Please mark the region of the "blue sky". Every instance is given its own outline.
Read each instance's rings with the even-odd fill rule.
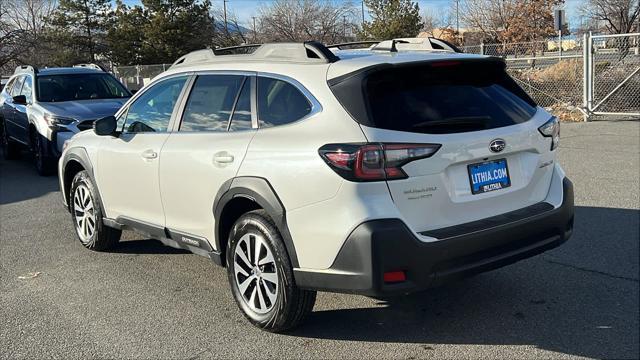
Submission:
[[[241,23],[250,28],[251,17],[257,15],[261,6],[268,4],[274,0],[227,0],[227,4],[228,10],[236,14]],[[455,0],[418,0],[419,5],[422,13],[427,9],[434,15],[445,14]],[[584,0],[565,0],[565,8],[567,12],[567,17],[571,28],[577,27],[579,20],[579,16],[578,11],[580,6]],[[222,7],[224,0],[211,0],[215,7]],[[124,0],[125,3],[131,5],[140,4],[140,0]],[[355,5],[361,4],[359,0],[350,1]],[[365,15],[366,17],[366,8]]]

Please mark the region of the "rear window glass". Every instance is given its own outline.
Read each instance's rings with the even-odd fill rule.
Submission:
[[[495,62],[475,62],[469,63],[452,61],[436,63],[424,63],[417,65],[389,67],[358,77],[353,77],[345,82],[352,82],[359,78],[362,97],[362,103],[358,105],[358,99],[351,99],[343,95],[348,85],[343,83],[332,86],[337,97],[359,122],[365,125],[383,129],[411,132],[440,134],[484,130],[518,124],[528,120],[536,113],[536,104],[506,73],[502,64]]]

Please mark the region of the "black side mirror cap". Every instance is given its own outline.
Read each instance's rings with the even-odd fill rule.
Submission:
[[[116,136],[117,120],[114,116],[108,116],[97,120],[94,122],[93,127],[95,133],[100,136]]]
[[[17,95],[12,98],[14,104],[19,105],[25,105],[27,104],[27,100],[25,95]]]

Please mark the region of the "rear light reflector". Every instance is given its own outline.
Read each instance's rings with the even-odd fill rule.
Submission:
[[[393,283],[402,282],[406,280],[406,276],[404,272],[405,271],[393,271],[391,272],[385,272],[383,275],[383,281],[386,283]]]
[[[403,179],[408,177],[401,167],[409,162],[430,157],[437,152],[441,145],[437,144],[412,144],[390,143],[367,143],[363,144],[327,144],[319,149],[319,154],[332,169],[344,178],[351,181],[375,181]]]

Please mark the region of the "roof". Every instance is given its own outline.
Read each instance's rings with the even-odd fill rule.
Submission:
[[[179,58],[168,71],[157,77],[163,77],[170,74],[181,73],[187,71],[210,70],[237,70],[275,72],[285,75],[300,71],[307,72],[314,68],[326,75],[326,79],[332,79],[363,68],[381,64],[390,64],[451,59],[465,59],[470,58],[477,59],[488,58],[483,55],[465,54],[447,50],[430,49],[426,50],[423,44],[424,39],[395,39],[391,41],[380,42],[377,50],[375,45],[368,49],[339,50],[339,46],[332,46],[326,47],[318,42],[292,43],[256,44],[216,50],[209,49],[194,51]],[[389,50],[385,46],[394,49]]]
[[[62,67],[58,68],[43,68],[38,70],[38,75],[53,75],[74,74],[79,74],[98,73],[102,73],[102,71],[90,68],[70,67]]]
[[[100,73],[105,72],[98,65],[90,64],[79,64],[72,67],[65,67],[43,68],[39,69],[36,67],[29,65],[23,65],[19,66],[15,69],[14,74],[27,74],[50,75],[56,75],[77,74]]]
[[[397,52],[364,51],[360,50],[342,50],[335,53],[341,59],[331,65],[327,74],[327,79],[335,78],[360,69],[380,64],[394,64],[414,62],[431,61],[454,59],[479,59],[488,58],[487,56],[472,54],[468,54],[438,51],[434,52],[417,51]]]

